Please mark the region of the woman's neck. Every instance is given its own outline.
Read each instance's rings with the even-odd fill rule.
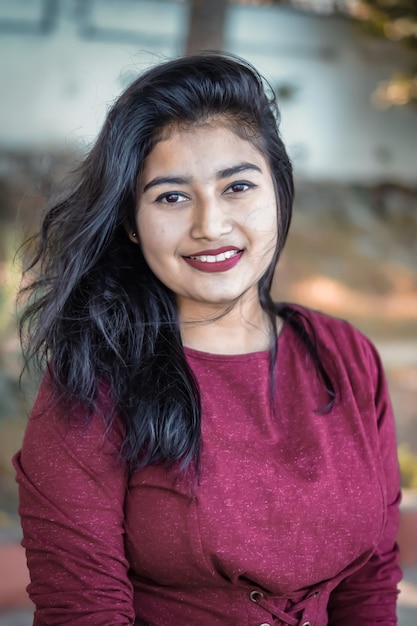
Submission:
[[[194,314],[191,319],[180,315],[180,321],[181,333],[184,346],[201,351],[216,354],[242,354],[262,351],[270,349],[273,338],[273,332],[269,316],[260,306],[258,302],[249,307],[238,302],[229,310],[218,310],[206,311],[198,316]]]

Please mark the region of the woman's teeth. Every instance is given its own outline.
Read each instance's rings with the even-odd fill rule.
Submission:
[[[189,257],[197,261],[211,263],[224,261],[238,254],[239,250],[229,250],[224,252],[217,255],[211,255],[193,256]]]

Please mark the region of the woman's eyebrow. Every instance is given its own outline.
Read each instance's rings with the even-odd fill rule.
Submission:
[[[184,177],[179,177],[177,176],[173,177],[163,176],[159,176],[161,177],[156,177],[150,181],[144,186],[143,193],[147,191],[148,189],[158,185],[171,184],[177,185],[190,184],[192,178]]]
[[[149,189],[153,187],[166,184],[175,185],[191,184],[193,179],[191,177],[173,176],[159,176],[154,178],[145,185],[143,189],[143,194]],[[217,180],[230,177],[238,173],[245,171],[256,171],[262,173],[262,170],[256,165],[249,162],[243,162],[218,171],[215,176]]]
[[[262,173],[261,168],[254,164],[249,162],[243,162],[233,166],[223,169],[216,173],[216,178],[219,179],[227,178],[244,171],[256,171]]]

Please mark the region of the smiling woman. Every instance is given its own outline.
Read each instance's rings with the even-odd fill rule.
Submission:
[[[212,317],[222,316],[225,306],[238,302],[238,317],[252,322],[246,325],[237,324],[235,328],[243,333],[239,338],[237,332],[223,336],[219,331],[220,322],[202,332],[205,338],[210,335],[211,351],[236,353],[268,348],[270,342],[268,321],[259,302],[258,291],[259,280],[271,264],[276,249],[277,233],[277,202],[269,166],[265,158],[253,144],[237,135],[228,126],[225,119],[209,119],[192,130],[177,130],[169,133],[169,137],[158,142],[145,160],[144,167],[138,182],[136,228],[139,237],[130,239],[140,245],[147,263],[155,275],[175,294],[180,322],[208,320]],[[187,328],[187,342],[196,348],[197,335],[201,335],[201,325]],[[222,319],[230,327],[231,319]]]
[[[20,452],[13,458],[20,487],[20,509],[31,582],[27,590],[36,607],[34,626],[69,624],[76,626],[186,626],[333,625],[395,624],[397,585],[400,576],[396,538],[398,522],[399,482],[394,423],[380,360],[372,344],[349,324],[299,306],[273,302],[270,293],[272,277],[289,229],[293,194],[292,168],[278,130],[278,111],[268,86],[251,65],[233,56],[206,54],[172,60],[144,72],[116,101],[68,196],[51,205],[42,223],[36,254],[26,272],[33,279],[22,294],[31,296],[22,319],[25,357],[46,370]]]

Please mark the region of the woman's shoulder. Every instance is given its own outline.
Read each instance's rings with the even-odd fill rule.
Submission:
[[[362,332],[349,321],[309,307],[298,304],[289,304],[290,315],[299,315],[304,321],[315,333],[324,338],[328,337],[329,339],[344,336],[348,337],[357,341],[362,342],[369,343],[370,341]]]
[[[348,321],[311,308],[296,304],[291,304],[288,308],[300,317],[306,331],[311,336],[319,351],[323,349],[331,353],[332,357],[355,366],[369,366],[376,369],[380,369],[380,357],[374,344],[365,334]]]
[[[123,430],[120,422],[115,413],[108,385],[103,384],[99,385],[95,405],[91,406],[60,392],[60,386],[54,378],[50,370],[43,375],[26,427],[25,441],[29,435],[39,441],[45,439],[49,441],[54,437],[61,442],[83,442],[84,446],[100,447],[104,442],[108,445],[116,442],[118,446],[123,438]]]

